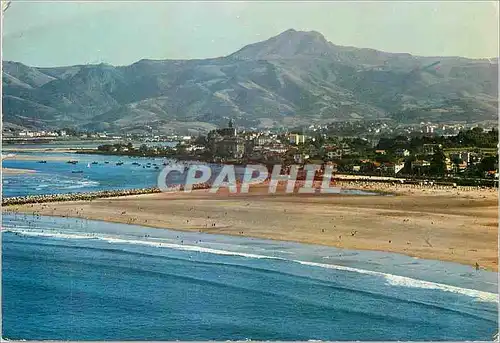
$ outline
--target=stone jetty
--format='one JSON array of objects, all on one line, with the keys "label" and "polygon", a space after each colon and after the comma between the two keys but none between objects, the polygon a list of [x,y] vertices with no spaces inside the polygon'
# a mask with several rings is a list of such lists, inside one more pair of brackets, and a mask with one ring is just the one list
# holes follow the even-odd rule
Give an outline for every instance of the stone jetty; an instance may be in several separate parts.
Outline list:
[{"label": "stone jetty", "polygon": [[[56,202],[77,201],[85,200],[86,201],[101,198],[107,198],[136,195],[158,193],[162,191],[157,187],[152,187],[150,188],[129,189],[115,190],[108,190],[92,192],[78,193],[51,194],[47,195],[33,195],[18,197],[10,197],[2,199],[2,206],[18,205],[27,204],[39,203]],[[192,189],[206,189],[211,187],[210,183],[194,184]],[[182,185],[180,190],[183,190]]]},{"label": "stone jetty", "polygon": [[91,200],[99,198],[115,197],[133,195],[156,193],[161,191],[155,187],[153,188],[132,189],[122,190],[111,190],[91,192],[81,193],[54,194],[44,195],[34,195],[18,197],[10,197],[2,199],[2,206],[16,205],[37,203],[56,202],[87,200]]}]

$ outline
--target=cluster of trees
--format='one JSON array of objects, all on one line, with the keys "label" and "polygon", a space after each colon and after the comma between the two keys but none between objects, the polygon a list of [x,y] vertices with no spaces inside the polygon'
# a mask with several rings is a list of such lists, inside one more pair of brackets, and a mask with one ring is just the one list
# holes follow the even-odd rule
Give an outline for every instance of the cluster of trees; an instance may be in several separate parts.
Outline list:
[{"label": "cluster of trees", "polygon": [[133,145],[133,144],[129,142],[130,143],[124,144],[120,143],[110,144],[99,145],[97,149],[98,151],[105,152],[115,152],[130,151],[134,150]]},{"label": "cluster of trees", "polygon": [[150,146],[143,144],[138,148],[133,147],[133,144],[129,142],[130,143],[124,144],[125,143],[106,144],[98,146],[97,151],[98,153],[119,155],[136,156],[162,156],[169,157],[174,153],[174,149],[170,147],[166,147]]},{"label": "cluster of trees", "polygon": [[[480,128],[468,129],[454,136],[427,136],[409,137],[402,135],[381,138],[374,148],[368,140],[357,138],[343,139],[341,140],[337,137],[326,137],[318,135],[309,140],[304,144],[299,146],[299,152],[308,153],[313,160],[327,160],[322,147],[330,145],[342,148],[348,146],[349,150],[344,150],[342,158],[335,161],[341,171],[350,172],[354,165],[359,165],[363,171],[370,173],[382,172],[384,165],[404,162],[405,166],[402,173],[406,175],[415,175],[440,177],[449,174],[445,149],[459,148],[480,152],[481,148],[496,148],[498,143],[498,131],[494,130],[486,132]],[[478,163],[470,164],[462,174],[467,177],[484,177],[487,172],[498,169],[498,156],[484,156],[482,152],[476,156],[483,159]],[[451,155],[451,162],[455,166],[454,170],[458,171],[463,161],[458,157]],[[412,163],[418,160],[428,161],[429,165],[418,168],[412,168]],[[434,154],[424,153],[424,144],[434,144]],[[379,154],[374,150],[385,150]],[[285,157],[291,161],[292,155]]]},{"label": "cluster of trees", "polygon": [[486,132],[481,128],[477,127],[472,129],[460,132],[454,136],[421,136],[409,138],[401,135],[391,138],[381,138],[377,146],[377,149],[395,150],[399,148],[408,150],[415,152],[425,144],[441,144],[445,148],[468,148],[472,147],[483,148],[496,148],[498,144],[498,130],[494,129],[490,131]]}]

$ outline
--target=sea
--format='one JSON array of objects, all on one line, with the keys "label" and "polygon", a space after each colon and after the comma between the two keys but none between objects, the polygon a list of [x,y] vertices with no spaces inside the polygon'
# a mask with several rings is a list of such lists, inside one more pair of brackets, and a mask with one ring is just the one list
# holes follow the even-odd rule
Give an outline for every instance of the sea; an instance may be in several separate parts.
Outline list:
[{"label": "sea", "polygon": [[[392,253],[350,250],[287,242],[200,233],[179,232],[172,228],[162,230],[139,226],[78,219],[12,213],[6,208],[2,217],[2,338],[16,340],[312,340],[363,341],[491,340],[498,329],[498,274],[455,263],[420,259]],[[3,196],[81,192],[111,189],[150,187],[156,185],[158,171],[131,164],[135,159],[109,156],[62,154],[68,160],[79,158],[78,165],[47,159],[47,163],[23,160],[4,160],[4,167],[37,170],[34,174],[3,175]],[[138,159],[147,162],[161,164],[163,160]],[[62,153],[50,152],[43,156],[60,156]],[[83,169],[83,173],[71,173],[76,168]]]}]

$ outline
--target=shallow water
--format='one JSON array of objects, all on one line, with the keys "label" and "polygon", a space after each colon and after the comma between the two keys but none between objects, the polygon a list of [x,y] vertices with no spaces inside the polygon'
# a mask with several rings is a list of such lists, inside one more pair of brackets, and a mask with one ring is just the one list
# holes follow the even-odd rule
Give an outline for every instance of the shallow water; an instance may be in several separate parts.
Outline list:
[{"label": "shallow water", "polygon": [[[172,163],[171,159],[157,158],[149,158],[118,156],[109,156],[86,154],[75,154],[48,152],[42,154],[47,159],[46,163],[39,163],[35,160],[3,160],[3,167],[35,170],[37,173],[3,175],[3,197],[71,193],[90,192],[99,191],[156,187],[159,173],[164,168],[163,163]],[[376,193],[344,189],[341,193],[348,194],[357,194],[372,195]],[[240,179],[245,171],[239,166],[236,170],[236,177]],[[40,156],[40,153],[19,153],[17,155]],[[214,166],[213,179],[221,168],[221,166]],[[80,160],[74,165],[66,162],[70,160]],[[50,156],[63,159],[61,160],[50,160]],[[134,166],[133,162],[142,164]],[[83,173],[73,173],[79,170]],[[122,165],[115,164],[123,161]],[[99,164],[92,164],[95,160]]]},{"label": "shallow water", "polygon": [[73,219],[24,215],[6,215],[3,219],[3,321],[4,337],[15,339],[51,339],[222,340],[231,339],[284,340],[490,340],[498,326],[497,317],[498,298],[496,273],[475,271],[472,267],[451,263],[418,259],[396,254],[347,250],[284,242],[154,229],[137,226]]},{"label": "shallow water", "polygon": [[[3,197],[34,195],[100,191],[105,190],[143,188],[156,186],[160,169],[155,169],[154,163],[161,169],[166,160],[158,158],[132,158],[117,156],[108,156],[81,154],[47,153],[43,153],[44,157],[48,159],[46,163],[39,163],[35,160],[3,160],[3,166],[7,168],[17,168],[34,170],[38,172],[31,174],[3,175]],[[33,155],[40,156],[40,153],[19,153],[17,155]],[[66,162],[70,160],[80,160],[74,165]],[[49,157],[57,157],[63,160],[50,160]],[[140,162],[142,166],[132,165],[133,162]],[[115,165],[119,162],[123,162],[123,165]],[[150,167],[146,168],[147,163],[151,163]],[[93,160],[99,164],[92,164]],[[73,173],[81,170],[82,173]]]}]

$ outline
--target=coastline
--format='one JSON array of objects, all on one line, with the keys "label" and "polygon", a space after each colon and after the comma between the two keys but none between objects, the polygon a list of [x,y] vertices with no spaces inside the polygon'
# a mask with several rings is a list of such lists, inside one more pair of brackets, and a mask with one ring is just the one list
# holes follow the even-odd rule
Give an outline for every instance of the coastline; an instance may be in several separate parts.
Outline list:
[{"label": "coastline", "polygon": [[421,258],[454,262],[474,266],[478,263],[484,269],[498,271],[498,193],[496,189],[480,189],[469,187],[419,187],[415,185],[399,185],[352,182],[338,182],[341,187],[366,191],[379,191],[396,196],[379,196],[324,194],[288,194],[282,193],[268,194],[266,185],[251,186],[249,194],[229,194],[225,188],[214,194],[202,189],[189,193],[158,193],[94,199],[87,201],[71,201],[17,205],[12,205],[5,209],[9,211],[64,217],[72,217],[185,231],[223,234],[329,246],[348,249],[386,251]]},{"label": "coastline", "polygon": [[[25,161],[43,161],[41,160],[50,161],[68,161],[70,158],[69,156],[45,156],[41,154],[30,155],[16,154],[12,156],[6,156],[2,159],[4,160]],[[77,158],[71,158],[72,160],[80,160]]]},{"label": "coastline", "polygon": [[36,173],[36,170],[27,169],[11,168],[2,168],[2,174],[9,175],[29,174]]}]

